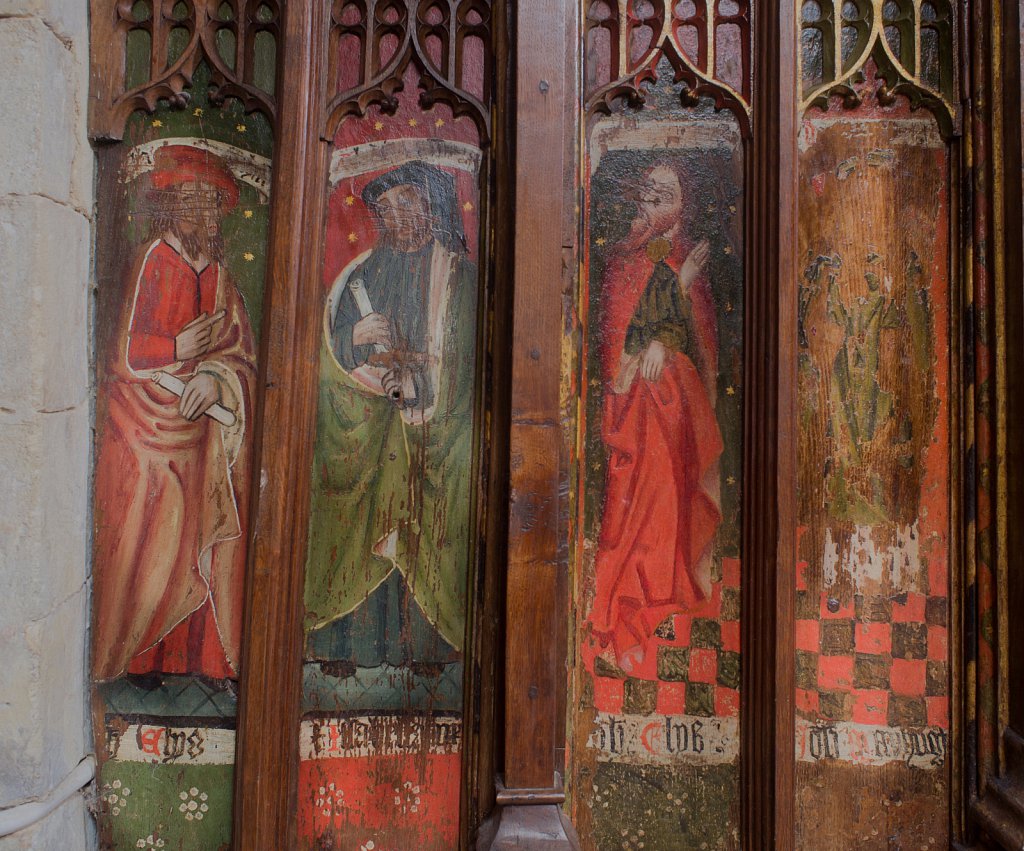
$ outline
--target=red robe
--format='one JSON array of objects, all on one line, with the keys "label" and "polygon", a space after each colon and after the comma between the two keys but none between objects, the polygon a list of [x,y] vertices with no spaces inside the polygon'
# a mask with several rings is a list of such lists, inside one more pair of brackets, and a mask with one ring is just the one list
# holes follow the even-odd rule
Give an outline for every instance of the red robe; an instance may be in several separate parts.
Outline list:
[{"label": "red robe", "polygon": [[[705,597],[695,577],[700,564],[709,557],[721,516],[717,496],[718,461],[723,447],[712,400],[717,364],[717,336],[714,308],[707,280],[700,276],[690,288],[690,304],[704,375],[686,354],[671,350],[659,381],[651,384],[637,370],[627,388],[614,388],[620,373],[627,329],[655,266],[644,249],[610,260],[603,279],[600,348],[603,382],[602,436],[609,453],[604,504],[596,557],[596,594],[590,620],[593,632],[603,646],[612,645],[618,664],[634,676],[654,676],[649,652],[654,630],[669,615],[686,609]],[[677,244],[665,261],[677,275],[690,247]]]},{"label": "red robe", "polygon": [[[166,241],[152,242],[135,265],[117,339],[103,379],[101,399],[105,406],[97,446],[95,488],[96,537],[95,541],[93,670],[96,680],[113,679],[126,671],[189,673],[219,678],[238,674],[249,482],[249,451],[255,360],[254,341],[241,297],[220,264],[210,264],[199,275]],[[179,398],[151,380],[156,370],[175,375],[186,383],[198,370],[215,374],[222,389],[222,404],[236,414],[236,424],[228,429],[206,415],[191,423],[179,414]],[[207,354],[188,362],[175,362],[174,338],[192,318],[223,309],[227,313],[213,328],[213,343]]]}]

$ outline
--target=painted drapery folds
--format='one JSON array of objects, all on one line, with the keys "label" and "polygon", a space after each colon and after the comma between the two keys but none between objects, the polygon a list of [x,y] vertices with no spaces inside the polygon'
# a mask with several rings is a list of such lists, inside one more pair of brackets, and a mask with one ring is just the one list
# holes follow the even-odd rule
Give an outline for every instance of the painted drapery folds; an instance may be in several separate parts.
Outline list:
[{"label": "painted drapery folds", "polygon": [[126,143],[103,154],[99,184],[105,200],[98,256],[99,269],[93,635],[94,720],[101,743],[101,836],[105,847],[219,848],[230,842],[234,724],[238,686],[258,331],[261,311],[271,145],[270,123],[260,114],[247,115],[239,101],[213,102],[207,66],[197,68],[187,108],[162,102],[152,115],[136,115],[127,122]]},{"label": "painted drapery folds", "polygon": [[751,98],[749,4],[597,3],[585,5],[584,80],[586,107],[582,265],[576,327],[580,356],[575,378],[566,378],[565,396],[578,398],[579,439],[574,454],[577,493],[574,532],[573,608],[568,765],[568,804],[584,848],[739,848],[740,502],[742,455],[744,137]]},{"label": "painted drapery folds", "polygon": [[[803,22],[804,117],[800,136],[799,455],[796,669],[797,843],[811,847],[944,847],[948,842],[952,738],[950,705],[951,549],[950,311],[955,304],[950,244],[953,162],[949,138],[959,127],[952,9],[930,2],[908,11],[894,3],[869,5],[839,31],[817,4],[805,4]],[[836,815],[825,823],[819,816],[824,809]],[[846,38],[847,26],[856,28],[857,38]]]},{"label": "painted drapery folds", "polygon": [[408,74],[392,114],[376,109],[343,119],[335,136],[330,172],[319,396],[305,598],[306,617],[300,827],[303,847],[452,848],[459,843],[462,763],[464,657],[475,524],[478,355],[480,283],[478,248],[481,156],[476,126],[440,104],[426,111],[417,99],[415,78]]},{"label": "painted drapery folds", "polygon": [[739,664],[739,498],[741,454],[743,151],[739,118],[730,111],[716,111],[712,99],[691,98],[683,106],[671,64],[662,59],[642,109],[616,108],[589,121],[585,164],[586,210],[580,317],[583,355],[580,374],[579,523],[575,556],[576,644],[570,773],[572,812],[584,848],[738,848]]}]

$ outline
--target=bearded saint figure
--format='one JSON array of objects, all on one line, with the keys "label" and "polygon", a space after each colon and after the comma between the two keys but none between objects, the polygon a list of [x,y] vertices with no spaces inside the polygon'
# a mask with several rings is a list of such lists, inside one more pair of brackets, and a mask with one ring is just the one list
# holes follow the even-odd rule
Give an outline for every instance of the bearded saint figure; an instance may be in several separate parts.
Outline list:
[{"label": "bearded saint figure", "polygon": [[220,221],[238,202],[239,190],[231,173],[215,155],[184,144],[158,148],[144,198],[151,220],[151,235],[134,263],[120,321],[102,381],[95,487],[96,516],[93,669],[96,680],[109,680],[125,674],[191,674],[217,679],[237,677],[240,649],[251,422],[255,373],[255,344],[242,299],[224,266]]},{"label": "bearded saint figure", "polygon": [[454,177],[442,168],[412,160],[369,181],[361,195],[374,217],[379,238],[373,250],[349,272],[330,319],[330,354],[324,352],[321,384],[306,598],[308,639],[307,658],[321,661],[323,668],[348,677],[358,668],[391,666],[434,670],[458,659],[464,643],[471,521],[471,484],[474,408],[477,269],[468,256]]},{"label": "bearded saint figure", "polygon": [[717,367],[717,328],[711,292],[703,271],[711,251],[706,241],[690,245],[683,231],[683,189],[675,170],[659,164],[646,172],[639,188],[637,215],[629,232],[605,266],[601,292],[600,357],[603,393],[602,438],[608,452],[607,479],[595,564],[596,596],[589,623],[603,655],[625,673],[637,676],[649,656],[651,638],[662,621],[704,599],[709,594],[711,550],[720,519],[718,465],[723,446],[713,404]]}]

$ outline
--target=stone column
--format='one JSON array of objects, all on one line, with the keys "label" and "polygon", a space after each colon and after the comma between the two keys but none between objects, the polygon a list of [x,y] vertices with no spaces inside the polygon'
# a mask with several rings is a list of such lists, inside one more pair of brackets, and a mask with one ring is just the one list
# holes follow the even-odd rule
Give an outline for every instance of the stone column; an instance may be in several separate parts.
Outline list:
[{"label": "stone column", "polygon": [[[0,259],[0,809],[43,797],[93,748],[87,732],[87,635],[89,592],[89,486],[91,445],[90,293],[93,204],[93,159],[86,135],[88,83],[88,0],[0,0]],[[85,849],[95,845],[83,795],[77,795],[39,824],[0,841],[0,849]]]}]

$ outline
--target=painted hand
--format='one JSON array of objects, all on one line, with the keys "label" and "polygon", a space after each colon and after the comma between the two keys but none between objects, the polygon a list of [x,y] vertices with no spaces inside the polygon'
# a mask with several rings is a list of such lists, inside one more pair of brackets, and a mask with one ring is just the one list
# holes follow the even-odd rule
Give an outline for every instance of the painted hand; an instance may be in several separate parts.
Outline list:
[{"label": "painted hand", "polygon": [[417,388],[413,373],[407,368],[395,367],[384,374],[382,381],[382,386],[388,396],[397,404],[403,407],[415,406],[417,402]]},{"label": "painted hand", "polygon": [[640,368],[642,376],[650,382],[654,383],[660,380],[668,355],[667,348],[660,342],[654,339],[648,346],[641,357]]},{"label": "painted hand", "polygon": [[183,392],[179,405],[179,411],[183,417],[191,421],[195,421],[205,413],[212,405],[221,401],[221,396],[219,382],[212,374],[205,372],[199,372],[188,382]]},{"label": "painted hand", "polygon": [[710,255],[710,246],[707,240],[702,240],[688,255],[679,272],[679,281],[682,288],[685,292],[703,269]]},{"label": "painted hand", "polygon": [[402,397],[402,375],[400,371],[396,369],[391,369],[385,373],[381,381],[383,389],[388,397],[396,401],[401,401]]},{"label": "painted hand", "polygon": [[381,345],[388,348],[392,348],[392,332],[389,320],[380,313],[371,313],[358,321],[353,327],[352,340],[354,346],[371,345]]},{"label": "painted hand", "polygon": [[186,361],[205,355],[212,345],[212,327],[225,316],[225,310],[222,309],[210,315],[205,312],[187,324],[175,338],[175,356],[177,361]]}]

